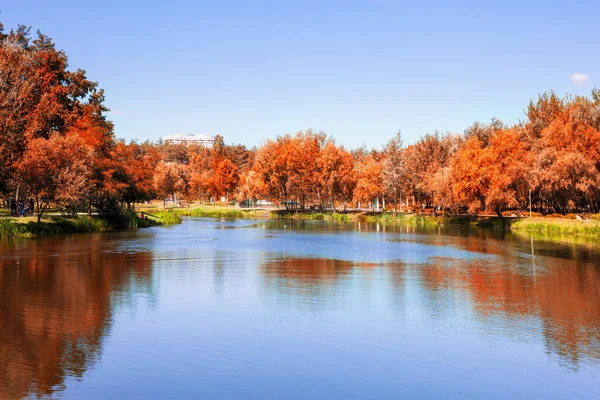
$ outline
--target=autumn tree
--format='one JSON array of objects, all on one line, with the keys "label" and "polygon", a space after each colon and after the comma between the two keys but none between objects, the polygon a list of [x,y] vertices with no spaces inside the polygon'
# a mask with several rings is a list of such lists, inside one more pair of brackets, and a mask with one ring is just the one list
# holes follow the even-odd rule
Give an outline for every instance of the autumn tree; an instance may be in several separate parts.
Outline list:
[{"label": "autumn tree", "polygon": [[520,139],[520,133],[518,128],[500,130],[494,133],[490,139],[490,144],[487,149],[491,163],[487,173],[491,175],[486,195],[486,207],[494,211],[498,216],[502,217],[502,210],[525,205],[522,200],[526,198],[529,187],[529,175],[530,155],[525,144]]},{"label": "autumn tree", "polygon": [[226,202],[229,203],[229,195],[236,187],[239,181],[238,169],[229,159],[225,159],[220,161],[213,176],[212,185],[217,196],[224,194],[226,198]]},{"label": "autumn tree", "polygon": [[36,204],[37,218],[39,222],[48,205],[54,202],[62,211],[74,213],[80,207],[85,198],[86,193],[90,183],[91,174],[90,161],[93,156],[91,148],[85,144],[82,139],[74,135],[64,136],[54,133],[49,139],[37,138],[30,141],[26,150],[17,166],[20,182],[28,192],[32,194]]},{"label": "autumn tree", "polygon": [[527,109],[528,126],[527,129],[531,140],[539,137],[544,129],[553,121],[561,116],[565,109],[565,103],[563,99],[561,99],[553,92],[540,94],[536,102],[531,101]]},{"label": "autumn tree", "polygon": [[354,166],[357,179],[354,193],[354,197],[356,201],[363,203],[371,202],[374,212],[376,199],[383,193],[382,164],[375,159],[371,154]]},{"label": "autumn tree", "polygon": [[15,175],[18,160],[23,157],[29,143],[36,139],[48,139],[54,135],[72,135],[79,136],[87,146],[93,149],[93,159],[87,161],[92,170],[91,184],[89,191],[93,189],[97,191],[102,190],[102,171],[109,159],[110,150],[114,143],[112,124],[105,117],[104,95],[97,83],[89,80],[83,70],[69,71],[67,55],[62,51],[56,49],[54,44],[48,36],[38,32],[36,37],[32,40],[29,27],[19,26],[16,30],[0,35],[0,190],[17,189],[19,180]]},{"label": "autumn tree", "polygon": [[240,179],[238,186],[238,191],[236,195],[237,200],[241,202],[245,200],[255,200],[261,197],[265,196],[269,197],[265,187],[264,182],[261,176],[258,171],[252,170],[249,171],[241,174]]},{"label": "autumn tree", "polygon": [[336,200],[342,201],[345,207],[346,202],[351,200],[356,183],[355,181],[353,159],[351,154],[344,149],[337,146],[333,140],[329,140],[320,151],[316,160],[316,179],[317,189],[321,206],[330,200],[335,210],[335,204]]},{"label": "autumn tree", "polygon": [[520,135],[517,128],[500,130],[493,133],[489,140],[489,146],[485,147],[483,143],[475,136],[470,137],[452,160],[452,192],[458,204],[466,206],[470,212],[492,210],[502,218],[502,209],[519,206],[519,197],[523,198],[528,186],[527,180],[528,162],[529,155],[523,142],[519,139]]},{"label": "autumn tree", "polygon": [[[295,199],[299,200],[301,207],[305,208],[307,200],[311,195],[318,195],[317,184],[318,186],[318,169],[317,162],[322,147],[327,137],[322,133],[314,133],[310,130],[303,132],[298,132],[293,138],[289,146],[291,146],[290,156],[290,178],[288,182],[288,191]],[[319,199],[320,203],[324,203],[327,199]]]},{"label": "autumn tree", "polygon": [[[254,164],[253,169],[260,181],[260,185],[269,199],[279,202],[286,202],[288,199],[288,182],[290,178],[291,171],[290,164],[290,154],[292,150],[290,135],[281,137],[276,140],[267,140],[261,148],[257,152]],[[284,204],[288,207],[287,203]]]},{"label": "autumn tree", "polygon": [[153,183],[153,176],[154,168],[158,162],[159,156],[157,149],[151,146],[145,145],[141,145],[135,142],[127,143],[121,140],[116,145],[111,152],[111,162],[109,167],[105,170],[112,189],[122,202],[126,204],[128,208],[132,208],[135,203],[150,200],[155,197],[155,191]]},{"label": "autumn tree", "polygon": [[421,139],[404,150],[404,174],[405,178],[404,185],[404,192],[415,197],[420,202],[425,203],[426,207],[431,207],[435,198],[441,194],[435,192],[438,186],[434,183],[439,181],[441,170],[449,166],[450,162],[460,143],[460,139],[450,134],[443,135],[438,132],[437,133],[424,135]]},{"label": "autumn tree", "polygon": [[185,166],[174,162],[170,162],[160,161],[157,165],[155,170],[153,182],[154,182],[154,188],[158,193],[164,197],[171,196],[176,199],[178,193],[185,193],[187,188],[188,180],[187,170]]},{"label": "autumn tree", "polygon": [[188,164],[190,161],[190,155],[195,153],[196,149],[200,146],[190,146],[184,143],[163,143],[165,142],[159,144],[159,148],[162,160],[165,162],[172,162],[182,164]]},{"label": "autumn tree", "polygon": [[33,96],[35,88],[34,82],[29,79],[22,78],[30,75],[34,68],[33,66],[34,60],[32,52],[23,47],[13,32],[10,38],[0,32],[0,169],[0,192],[7,191],[10,179],[14,174],[17,161],[21,156],[26,147],[26,121],[23,117],[32,111],[28,100]]},{"label": "autumn tree", "polygon": [[452,160],[452,173],[453,179],[452,192],[458,203],[467,207],[469,212],[475,212],[479,210],[485,210],[486,202],[486,195],[490,176],[486,170],[490,165],[492,160],[489,157],[489,153],[485,152],[481,141],[477,137],[473,136],[467,140]]},{"label": "autumn tree", "polygon": [[394,200],[394,215],[397,211],[398,201],[402,194],[402,189],[405,177],[405,168],[404,157],[402,148],[403,144],[400,131],[398,131],[395,136],[386,143],[384,150],[385,158],[383,164],[382,175],[384,189],[387,194],[391,194]]}]

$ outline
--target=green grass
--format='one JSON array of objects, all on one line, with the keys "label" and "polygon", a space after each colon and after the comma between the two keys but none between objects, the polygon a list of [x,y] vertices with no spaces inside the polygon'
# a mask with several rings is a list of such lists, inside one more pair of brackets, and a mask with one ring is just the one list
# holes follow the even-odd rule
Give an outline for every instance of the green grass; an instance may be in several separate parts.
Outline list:
[{"label": "green grass", "polygon": [[164,222],[149,218],[142,220],[135,212],[126,212],[116,220],[111,222],[107,219],[95,216],[88,216],[80,215],[76,217],[54,216],[45,216],[39,224],[36,217],[12,218],[8,218],[4,217],[0,218],[0,238],[32,237],[61,234],[67,234],[108,231],[122,229],[135,229],[165,224]]},{"label": "green grass", "polygon": [[538,234],[546,236],[583,236],[593,238],[600,238],[600,221],[596,220],[584,221],[568,219],[548,218],[525,218],[513,222],[510,227],[510,230],[526,232],[532,234]]},{"label": "green grass", "polygon": [[75,218],[58,217],[54,217],[44,218],[39,224],[35,218],[25,218],[21,219],[9,218],[4,218],[0,219],[0,238],[27,237],[31,237],[58,234],[65,234],[104,231],[113,229],[108,221],[103,219],[84,216],[79,216]]},{"label": "green grass", "polygon": [[2,218],[0,221],[0,238],[9,238],[14,237],[29,236],[25,225],[17,223],[14,219]]},{"label": "green grass", "polygon": [[173,224],[181,222],[181,217],[212,218],[244,218],[248,219],[255,218],[268,218],[270,215],[263,210],[247,210],[228,207],[221,207],[201,206],[203,207],[191,208],[173,208],[164,210],[150,209],[139,209],[150,216],[155,216],[161,220],[164,224]]},{"label": "green grass", "polygon": [[333,221],[344,222],[349,222],[357,219],[354,215],[347,213],[327,211],[321,212],[292,211],[284,210],[278,210],[276,211],[270,211],[269,217],[273,219],[284,219],[307,220]]},{"label": "green grass", "polygon": [[181,224],[182,220],[179,215],[171,210],[166,210],[164,211],[155,211],[151,213],[145,212],[146,219],[141,221],[154,222],[163,225],[172,225]]},{"label": "green grass", "polygon": [[386,212],[382,213],[366,213],[357,217],[360,219],[370,223],[375,223],[396,224],[412,226],[445,226],[454,225],[489,226],[497,226],[497,220],[492,222],[487,218],[483,218],[464,216],[441,216],[413,214],[403,214],[399,213],[395,215],[393,213]]},{"label": "green grass", "polygon": [[[502,220],[496,217],[446,216],[439,216],[412,214],[403,214],[363,212],[302,211],[237,209],[231,207],[203,206],[195,208],[175,208],[163,210],[156,208],[141,209],[136,212],[126,211],[115,220],[111,221],[97,217],[80,216],[73,218],[58,216],[46,216],[39,225],[34,217],[18,218],[10,218],[0,213],[0,238],[23,237],[30,237],[46,235],[104,231],[119,229],[135,229],[160,225],[172,225],[182,223],[182,217],[190,217],[254,219],[290,219],[346,222],[361,221],[372,223],[395,224],[409,226],[466,226],[489,227],[507,227],[516,233],[524,233],[542,235],[551,240],[553,235],[558,241],[562,237],[579,237],[583,240],[600,239],[600,219],[595,218],[589,222],[563,218],[546,218],[540,217]],[[147,218],[139,219],[139,211],[146,213]]]},{"label": "green grass", "polygon": [[217,208],[213,209],[199,208],[195,208],[193,209],[188,209],[188,212],[184,212],[184,215],[192,217],[215,218],[248,218],[252,216],[252,211],[245,211],[234,209],[227,209]]}]

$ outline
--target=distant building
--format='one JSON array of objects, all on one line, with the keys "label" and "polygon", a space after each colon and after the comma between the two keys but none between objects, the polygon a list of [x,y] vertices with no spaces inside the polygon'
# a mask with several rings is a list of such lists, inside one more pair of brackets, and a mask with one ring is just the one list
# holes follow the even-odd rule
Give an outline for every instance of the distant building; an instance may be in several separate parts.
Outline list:
[{"label": "distant building", "polygon": [[164,137],[164,143],[176,144],[199,145],[208,148],[212,148],[216,137],[202,134],[175,134],[173,135],[168,135]]}]

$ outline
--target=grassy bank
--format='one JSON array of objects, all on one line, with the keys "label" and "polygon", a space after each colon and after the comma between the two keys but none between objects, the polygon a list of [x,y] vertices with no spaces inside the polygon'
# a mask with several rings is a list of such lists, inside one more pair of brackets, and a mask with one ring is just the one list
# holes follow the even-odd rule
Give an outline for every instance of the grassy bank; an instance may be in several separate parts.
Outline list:
[{"label": "grassy bank", "polygon": [[285,211],[271,211],[271,218],[310,220],[339,221],[344,222],[358,221],[370,223],[396,224],[412,226],[445,226],[468,225],[482,227],[499,227],[503,226],[503,222],[496,217],[476,216],[439,216],[416,214],[403,214],[399,213],[395,215],[389,212],[366,212],[362,211],[340,212],[317,212]]},{"label": "grassy bank", "polygon": [[590,220],[586,221],[558,218],[553,218],[536,217],[520,219],[515,221],[510,225],[510,229],[517,232],[525,232],[531,234],[550,236],[575,236],[600,239],[600,221],[596,220]]},{"label": "grassy bank", "polygon": [[243,219],[262,218],[271,218],[271,214],[268,210],[256,209],[241,209],[229,207],[223,207],[202,206],[193,208],[173,208],[162,210],[155,208],[142,208],[139,210],[150,216],[156,216],[166,224],[179,223],[182,217],[209,218],[239,218]]},{"label": "grassy bank", "polygon": [[[379,213],[360,211],[339,212],[327,211],[320,212],[259,209],[244,209],[201,205],[193,208],[175,208],[164,210],[157,207],[140,208],[137,212],[128,212],[113,221],[97,217],[81,216],[74,218],[59,216],[46,216],[39,225],[33,217],[19,218],[0,217],[0,238],[23,237],[32,237],[45,235],[108,231],[122,229],[135,229],[153,226],[178,224],[182,222],[182,217],[256,219],[284,219],[350,222],[357,221],[371,223],[394,224],[408,226],[470,226],[494,228],[505,227],[516,233],[523,233],[551,238],[578,237],[587,240],[600,239],[600,220],[582,221],[573,219],[545,217],[521,218],[506,218],[502,220],[494,216],[439,216],[412,214]],[[146,219],[140,219],[138,212],[144,212]]]},{"label": "grassy bank", "polygon": [[80,215],[76,217],[54,216],[46,216],[38,223],[36,217],[12,218],[0,217],[0,238],[35,237],[48,235],[98,232],[127,229],[135,229],[161,225],[175,224],[181,222],[180,218],[170,213],[159,213],[155,216],[150,216],[142,220],[137,213],[127,213],[112,220],[95,216],[86,216]]},{"label": "grassy bank", "polygon": [[39,224],[35,218],[4,218],[0,219],[0,238],[26,237],[31,237],[47,235],[79,233],[111,230],[111,226],[107,221],[103,219],[82,216],[76,218],[54,217],[44,218]]},{"label": "grassy bank", "polygon": [[150,214],[170,215],[180,217],[256,219],[283,219],[349,222],[358,221],[372,223],[397,224],[415,226],[471,225],[481,227],[501,227],[504,223],[496,217],[471,216],[438,216],[414,214],[394,214],[389,212],[351,211],[346,212],[301,210],[244,209],[229,207],[200,205],[192,208],[173,208],[159,211],[158,207],[141,209]]}]

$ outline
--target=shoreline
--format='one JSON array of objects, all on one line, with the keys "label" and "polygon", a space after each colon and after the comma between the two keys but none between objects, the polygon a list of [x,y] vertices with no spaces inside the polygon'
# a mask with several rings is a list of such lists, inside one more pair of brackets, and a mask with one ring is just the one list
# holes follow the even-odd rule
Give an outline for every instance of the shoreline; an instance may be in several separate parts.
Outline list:
[{"label": "shoreline", "polygon": [[111,221],[105,217],[82,215],[73,217],[58,215],[48,215],[43,217],[41,222],[38,223],[36,217],[4,217],[0,218],[0,239],[32,238],[55,235],[64,235],[82,233],[102,232],[132,230],[164,225],[169,225],[182,222],[180,218],[173,218],[172,216],[161,213],[141,219],[137,213],[130,213],[122,216],[118,221]]},{"label": "shoreline", "polygon": [[[18,218],[6,217],[0,218],[0,239],[21,238],[28,238],[52,235],[128,230],[159,226],[175,225],[182,222],[182,217],[242,219],[283,219],[346,222],[355,222],[378,223],[389,225],[420,226],[467,226],[479,228],[496,228],[522,234],[541,235],[550,240],[563,241],[565,236],[574,237],[586,241],[600,241],[600,219],[597,215],[593,220],[584,221],[566,218],[548,217],[500,218],[495,216],[441,215],[437,216],[411,213],[394,215],[390,212],[354,211],[343,212],[303,210],[244,209],[227,207],[206,206],[195,208],[178,208],[162,209],[141,207],[133,213],[128,213],[120,222],[111,222],[103,217],[82,215],[71,217],[51,215],[44,217],[39,225],[33,217]],[[145,219],[138,217],[143,211]]]},{"label": "shoreline", "polygon": [[496,216],[442,215],[435,216],[425,214],[399,213],[395,216],[390,212],[355,211],[343,212],[325,211],[321,212],[312,210],[298,211],[262,209],[243,209],[227,207],[214,207],[210,206],[198,208],[173,208],[164,210],[159,212],[179,217],[217,218],[260,219],[287,219],[377,223],[416,226],[468,226],[480,228],[488,228],[505,229],[509,231],[550,237],[567,235],[589,240],[600,240],[600,216],[595,214],[594,219],[582,221],[565,217],[506,217],[502,219]]}]

